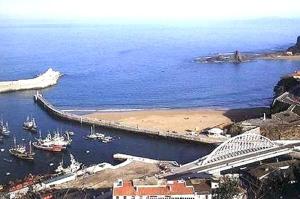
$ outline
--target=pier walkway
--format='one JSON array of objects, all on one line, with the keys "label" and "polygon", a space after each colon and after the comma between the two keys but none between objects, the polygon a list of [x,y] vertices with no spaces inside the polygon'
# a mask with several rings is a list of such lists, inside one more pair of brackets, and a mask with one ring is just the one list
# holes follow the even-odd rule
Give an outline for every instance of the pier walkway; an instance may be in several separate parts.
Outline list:
[{"label": "pier walkway", "polygon": [[93,125],[107,128],[120,130],[124,131],[143,135],[156,136],[167,138],[177,139],[179,140],[196,142],[200,143],[217,144],[224,142],[227,139],[221,138],[209,137],[205,135],[192,135],[180,133],[172,133],[159,131],[155,131],[147,129],[142,129],[137,127],[127,126],[123,124],[120,124],[116,122],[97,119],[89,118],[60,110],[54,106],[49,102],[45,99],[41,93],[37,92],[34,96],[35,102],[45,109],[48,113],[53,115],[61,119],[69,121],[76,122],[86,125]]},{"label": "pier walkway", "polygon": [[158,164],[161,163],[170,164],[175,166],[179,166],[179,164],[175,161],[158,160],[147,158],[136,156],[124,154],[118,153],[116,154],[114,154],[113,157],[114,159],[123,161],[130,160],[134,161],[138,161],[146,163]]}]

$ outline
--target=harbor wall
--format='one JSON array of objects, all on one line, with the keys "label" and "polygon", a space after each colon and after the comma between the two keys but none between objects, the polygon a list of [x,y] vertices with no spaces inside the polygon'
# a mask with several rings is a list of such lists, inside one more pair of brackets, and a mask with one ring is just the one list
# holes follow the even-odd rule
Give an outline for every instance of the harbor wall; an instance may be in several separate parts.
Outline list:
[{"label": "harbor wall", "polygon": [[35,101],[50,114],[54,115],[54,116],[64,120],[75,122],[85,125],[93,125],[107,128],[120,130],[132,133],[143,135],[155,136],[167,138],[176,139],[184,141],[190,141],[200,143],[214,144],[218,144],[226,140],[223,138],[210,137],[203,135],[191,135],[158,131],[146,129],[142,129],[137,127],[127,126],[123,124],[120,124],[116,122],[97,119],[89,118],[71,113],[65,112],[58,109],[50,103],[38,92],[34,97]]},{"label": "harbor wall", "polygon": [[61,75],[58,71],[55,71],[51,68],[49,68],[46,72],[40,75],[35,78],[22,80],[10,81],[4,81],[0,82],[0,93],[5,92],[17,91],[19,90],[38,89],[44,88],[57,84],[57,83],[58,80]]}]

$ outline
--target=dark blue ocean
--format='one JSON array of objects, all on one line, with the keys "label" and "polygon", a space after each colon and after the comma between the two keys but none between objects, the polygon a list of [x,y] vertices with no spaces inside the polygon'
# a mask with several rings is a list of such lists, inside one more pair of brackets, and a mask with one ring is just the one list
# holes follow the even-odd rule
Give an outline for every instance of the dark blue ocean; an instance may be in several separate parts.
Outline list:
[{"label": "dark blue ocean", "polygon": [[[50,67],[64,74],[57,85],[42,91],[45,97],[55,105],[63,109],[130,109],[198,107],[223,108],[237,108],[263,106],[268,106],[271,102],[275,83],[284,75],[300,68],[300,61],[258,61],[239,64],[200,64],[193,61],[197,56],[237,50],[244,52],[261,52],[284,49],[293,44],[300,33],[300,21],[294,20],[281,21],[264,20],[260,21],[247,21],[177,24],[131,24],[127,25],[75,24],[22,25],[14,24],[0,26],[0,81],[32,77],[45,71]],[[114,142],[107,144],[92,142],[82,139],[88,132],[88,127],[62,122],[48,115],[33,102],[34,91],[19,92],[0,94],[0,113],[2,118],[9,123],[13,135],[0,143],[0,148],[5,148],[6,152],[0,152],[0,184],[9,180],[23,177],[30,172],[35,174],[52,172],[62,158],[67,160],[70,152],[80,161],[88,165],[105,161],[115,164],[112,158],[113,153],[125,153],[159,159],[176,160],[182,164],[207,154],[212,150],[212,146],[180,142],[127,134],[123,132],[103,129],[98,129],[116,138]],[[70,149],[62,154],[53,154],[37,150],[37,156],[34,162],[30,163],[15,159],[8,154],[7,150],[12,144],[12,136],[16,136],[18,142],[33,140],[33,136],[22,129],[22,124],[27,115],[34,115],[44,134],[49,130],[58,129],[70,129],[75,131],[74,141]],[[3,161],[5,157],[13,162]],[[85,150],[90,150],[91,154],[86,154]],[[12,175],[6,176],[7,171]],[[54,163],[53,167],[48,165]]]}]

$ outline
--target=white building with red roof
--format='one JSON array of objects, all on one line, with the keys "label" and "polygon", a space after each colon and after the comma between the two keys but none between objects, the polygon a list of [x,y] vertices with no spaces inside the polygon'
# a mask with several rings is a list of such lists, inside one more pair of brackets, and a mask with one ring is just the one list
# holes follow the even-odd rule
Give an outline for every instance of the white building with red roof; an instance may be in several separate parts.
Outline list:
[{"label": "white building with red roof", "polygon": [[161,181],[154,184],[152,183],[145,184],[138,183],[134,181],[129,181],[117,180],[113,186],[113,199],[180,199],[212,199],[211,191],[206,192],[207,193],[203,195],[199,195],[194,189],[193,185],[187,185],[185,181],[183,180],[171,181],[167,181],[163,182]]}]

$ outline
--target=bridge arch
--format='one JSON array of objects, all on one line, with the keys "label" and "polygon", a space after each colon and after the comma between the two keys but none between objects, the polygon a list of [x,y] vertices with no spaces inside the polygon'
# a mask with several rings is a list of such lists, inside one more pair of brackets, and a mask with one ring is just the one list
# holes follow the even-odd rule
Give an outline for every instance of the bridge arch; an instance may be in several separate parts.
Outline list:
[{"label": "bridge arch", "polygon": [[239,135],[232,138],[226,141],[220,145],[215,149],[203,160],[201,164],[205,165],[216,162],[217,161],[224,160],[235,157],[240,155],[244,155],[248,153],[270,148],[275,147],[278,145],[269,139],[261,135],[254,133],[245,133],[240,135]]}]

